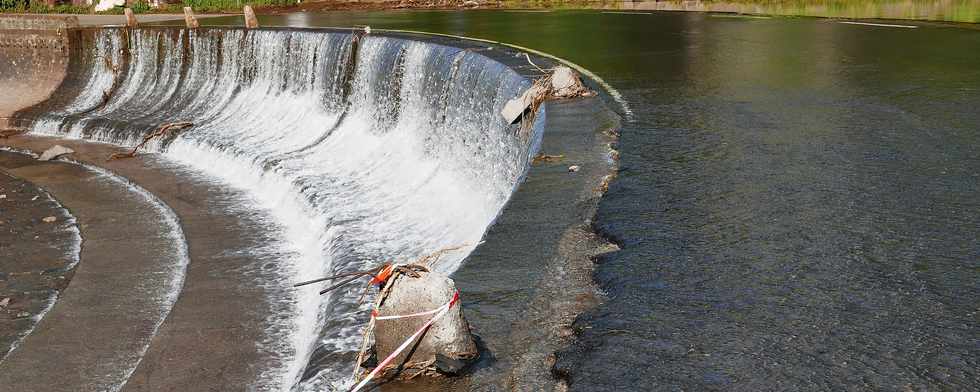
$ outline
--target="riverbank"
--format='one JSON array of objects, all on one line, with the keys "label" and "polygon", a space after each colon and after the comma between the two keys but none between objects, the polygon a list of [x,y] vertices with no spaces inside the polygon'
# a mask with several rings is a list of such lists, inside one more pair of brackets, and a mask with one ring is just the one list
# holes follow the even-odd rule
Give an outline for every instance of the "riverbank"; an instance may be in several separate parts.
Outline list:
[{"label": "riverbank", "polygon": [[504,0],[501,5],[506,8],[583,9],[597,9],[627,11],[677,11],[714,12],[757,15],[786,16],[798,16],[857,19],[892,19],[960,22],[975,23],[980,22],[980,0],[774,0],[720,1],[676,0]]},{"label": "riverbank", "polygon": [[[258,14],[312,13],[338,11],[442,10],[446,11],[484,9],[541,11],[564,10],[603,10],[609,12],[645,12],[656,11],[725,13],[737,15],[905,20],[941,22],[980,23],[980,0],[822,0],[758,1],[624,0],[339,0],[322,0],[280,5],[252,4]],[[88,7],[73,7],[36,8],[16,10],[0,8],[0,13],[20,12],[74,14],[91,23],[82,25],[118,24],[122,17],[119,8],[93,15]],[[143,3],[133,9],[143,19],[152,22],[182,18],[180,4],[154,9]],[[244,3],[229,1],[225,4],[191,4],[196,13],[207,16],[238,13]]]}]

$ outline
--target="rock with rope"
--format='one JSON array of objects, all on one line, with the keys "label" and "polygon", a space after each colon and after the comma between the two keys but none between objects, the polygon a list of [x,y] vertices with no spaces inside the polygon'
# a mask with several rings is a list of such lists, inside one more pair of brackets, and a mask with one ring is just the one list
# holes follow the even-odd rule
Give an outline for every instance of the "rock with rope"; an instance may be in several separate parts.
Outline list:
[{"label": "rock with rope", "polygon": [[[402,370],[402,375],[411,377],[421,373],[440,371],[444,372],[457,372],[463,368],[460,364],[464,364],[478,357],[478,350],[458,302],[458,292],[453,281],[445,274],[421,268],[413,268],[410,273],[394,274],[391,289],[380,305],[375,316],[374,341],[374,352],[378,358],[392,358],[389,362],[380,364],[381,373],[389,373],[395,370]],[[410,343],[406,349],[398,351],[405,341],[431,321],[431,323],[415,342]],[[454,366],[436,366],[450,362]]]}]

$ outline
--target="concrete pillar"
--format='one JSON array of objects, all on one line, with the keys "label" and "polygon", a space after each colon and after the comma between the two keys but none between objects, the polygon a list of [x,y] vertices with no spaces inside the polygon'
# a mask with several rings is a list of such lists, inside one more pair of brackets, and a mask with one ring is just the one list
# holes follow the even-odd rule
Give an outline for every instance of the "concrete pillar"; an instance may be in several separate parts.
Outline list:
[{"label": "concrete pillar", "polygon": [[133,12],[130,8],[125,8],[124,11],[125,16],[126,20],[126,26],[132,28],[138,27],[137,26],[137,20]]},{"label": "concrete pillar", "polygon": [[186,27],[190,29],[194,29],[199,27],[199,23],[195,17],[191,7],[183,7],[185,21]]},{"label": "concrete pillar", "polygon": [[259,27],[257,19],[255,14],[251,6],[245,5],[243,8],[245,23],[245,27],[250,29]]}]

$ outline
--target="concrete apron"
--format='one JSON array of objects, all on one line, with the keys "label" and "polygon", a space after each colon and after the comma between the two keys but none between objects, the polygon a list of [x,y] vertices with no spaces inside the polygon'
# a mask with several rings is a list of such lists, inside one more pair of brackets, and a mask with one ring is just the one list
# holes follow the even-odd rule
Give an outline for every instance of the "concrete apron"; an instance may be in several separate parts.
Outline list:
[{"label": "concrete apron", "polygon": [[289,350],[264,348],[258,342],[275,341],[271,316],[290,313],[292,306],[274,299],[288,297],[287,288],[255,283],[276,281],[282,257],[248,250],[264,248],[275,241],[269,218],[259,211],[242,209],[244,193],[224,187],[151,154],[106,163],[106,156],[124,150],[110,145],[43,137],[21,136],[0,141],[0,145],[39,153],[58,143],[76,151],[70,159],[112,171],[151,193],[175,213],[187,242],[190,261],[179,297],[163,323],[154,334],[158,304],[145,293],[163,290],[156,286],[170,284],[160,275],[176,262],[177,245],[167,234],[166,218],[129,188],[99,179],[96,173],[77,165],[60,162],[42,162],[5,153],[0,168],[43,187],[75,214],[81,228],[83,247],[79,268],[63,296],[30,336],[0,366],[0,385],[19,391],[66,391],[115,389],[104,383],[114,367],[136,367],[122,391],[222,390],[249,390],[260,372],[280,365]]},{"label": "concrete apron", "polygon": [[39,320],[54,303],[73,275],[80,251],[81,239],[74,216],[42,188],[0,170],[0,362],[33,330]]}]

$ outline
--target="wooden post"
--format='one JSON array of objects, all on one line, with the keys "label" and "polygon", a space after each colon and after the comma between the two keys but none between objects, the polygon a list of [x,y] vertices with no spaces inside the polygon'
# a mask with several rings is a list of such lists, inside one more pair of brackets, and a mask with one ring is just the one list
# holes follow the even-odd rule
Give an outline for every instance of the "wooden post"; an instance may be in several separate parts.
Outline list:
[{"label": "wooden post", "polygon": [[194,29],[199,27],[199,23],[195,17],[191,7],[183,7],[184,15],[185,19],[186,27],[190,29]]},{"label": "wooden post", "polygon": [[125,8],[124,11],[125,16],[126,20],[126,26],[130,28],[134,28],[137,27],[137,20],[133,12],[130,8]]},{"label": "wooden post", "polygon": [[249,29],[258,28],[259,26],[255,13],[250,5],[245,5],[243,8],[245,23],[245,27]]}]

